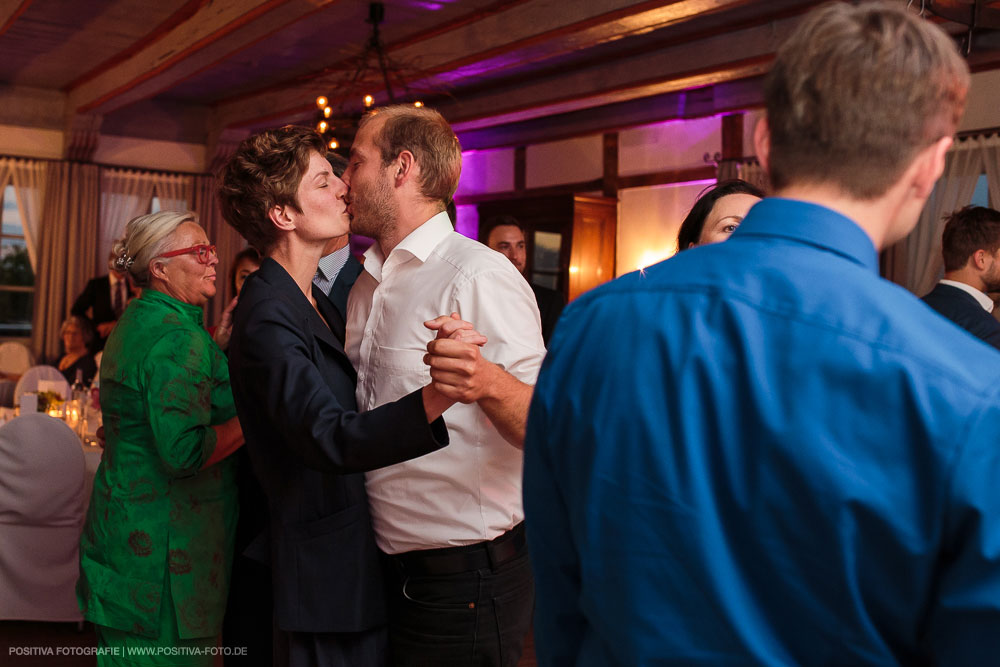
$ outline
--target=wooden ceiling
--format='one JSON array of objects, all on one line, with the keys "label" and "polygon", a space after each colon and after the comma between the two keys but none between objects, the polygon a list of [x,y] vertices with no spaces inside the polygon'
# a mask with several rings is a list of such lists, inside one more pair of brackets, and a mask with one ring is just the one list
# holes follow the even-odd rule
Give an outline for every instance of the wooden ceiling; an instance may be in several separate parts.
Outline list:
[{"label": "wooden ceiling", "polygon": [[[452,122],[467,149],[521,144],[675,118],[694,117],[752,107],[760,103],[760,83],[777,47],[803,13],[820,2],[796,0],[387,0],[380,30],[390,61],[404,66],[410,85]],[[253,129],[290,122],[313,123],[316,96],[323,93],[352,111],[362,108],[356,92],[341,85],[371,35],[368,3],[359,0],[0,0],[0,123],[65,130],[68,157],[85,158],[97,133],[207,144],[209,151]],[[1000,66],[1000,41],[992,29],[977,32],[969,62],[978,70]],[[939,0],[936,4],[958,10],[974,7],[970,0]],[[951,33],[963,35],[963,25],[938,18]],[[981,18],[994,9],[1000,2],[980,3]],[[371,90],[378,101],[385,101],[384,90]]]}]

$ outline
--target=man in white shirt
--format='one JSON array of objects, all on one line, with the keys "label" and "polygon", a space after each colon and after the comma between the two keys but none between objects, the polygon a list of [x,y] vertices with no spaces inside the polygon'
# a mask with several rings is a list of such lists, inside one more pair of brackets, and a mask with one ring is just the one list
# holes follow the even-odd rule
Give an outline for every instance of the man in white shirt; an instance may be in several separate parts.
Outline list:
[{"label": "man in white shirt", "polygon": [[968,206],[952,214],[946,223],[942,239],[942,252],[945,269],[944,277],[932,291],[923,297],[923,301],[942,315],[994,347],[1000,349],[1000,323],[991,315],[995,303],[985,293],[1000,291],[1000,212],[984,207]]},{"label": "man in white shirt", "polygon": [[[544,353],[538,310],[530,287],[506,257],[454,231],[445,210],[457,186],[461,167],[461,149],[453,131],[440,114],[425,108],[398,106],[379,109],[361,122],[343,180],[348,184],[352,232],[375,238],[348,301],[347,353],[358,372],[358,409],[368,410],[406,394],[429,381],[424,356],[429,348],[435,353],[429,375],[438,391],[461,402],[444,413],[452,445],[444,450],[365,475],[377,543],[385,555],[390,593],[390,662],[395,665],[516,665],[533,609],[533,586],[524,537],[521,491],[522,451],[528,403]],[[455,340],[429,340],[434,334],[418,323],[449,311],[472,323],[488,340],[483,349]],[[457,390],[458,369],[474,368],[483,381]]]}]

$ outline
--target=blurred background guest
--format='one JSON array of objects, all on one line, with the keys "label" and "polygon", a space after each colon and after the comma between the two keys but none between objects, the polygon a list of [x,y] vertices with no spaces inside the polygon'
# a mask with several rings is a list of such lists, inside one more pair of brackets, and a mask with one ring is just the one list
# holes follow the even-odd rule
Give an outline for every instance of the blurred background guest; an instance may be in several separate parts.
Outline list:
[{"label": "blurred background guest", "polygon": [[127,272],[117,270],[114,266],[115,257],[113,250],[109,257],[109,273],[91,279],[71,306],[71,314],[79,316],[88,316],[94,324],[98,335],[94,342],[92,351],[102,350],[111,331],[133,295],[134,287],[129,283]]},{"label": "blurred background guest", "polygon": [[[101,406],[104,416],[106,451],[95,477],[93,493],[81,540],[81,575],[77,592],[85,618],[95,624],[99,647],[117,648],[120,654],[138,649],[154,653],[148,658],[133,657],[128,664],[155,664],[157,647],[216,647],[224,612],[237,511],[234,469],[227,457],[244,442],[230,390],[227,360],[202,326],[202,306],[216,293],[216,253],[193,214],[165,211],[132,219],[127,225],[125,238],[114,245],[116,269],[128,272],[144,291],[129,305],[109,338],[101,368]],[[170,656],[172,665],[212,665],[211,655]]]},{"label": "blurred background guest", "polygon": [[88,318],[76,315],[71,315],[63,323],[60,330],[60,334],[63,344],[64,353],[58,361],[57,366],[71,386],[77,378],[77,371],[80,371],[82,383],[86,386],[90,385],[97,370],[97,365],[90,347],[94,343],[95,334],[93,326]]},{"label": "blurred background guest", "polygon": [[234,257],[229,274],[229,278],[230,294],[234,297],[238,297],[243,284],[248,276],[260,268],[261,261],[261,257],[258,251],[252,247],[247,247],[240,252]]},{"label": "blurred background guest", "polygon": [[715,243],[727,240],[732,233],[739,225],[752,206],[764,197],[764,193],[758,188],[742,180],[735,179],[718,183],[700,197],[679,227],[677,249],[681,251],[699,245]]}]

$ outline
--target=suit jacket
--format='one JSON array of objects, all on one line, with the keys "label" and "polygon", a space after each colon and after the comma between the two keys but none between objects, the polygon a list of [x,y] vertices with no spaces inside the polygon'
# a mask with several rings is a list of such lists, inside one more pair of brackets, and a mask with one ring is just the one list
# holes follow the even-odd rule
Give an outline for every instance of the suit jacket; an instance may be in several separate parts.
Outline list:
[{"label": "suit jacket", "polygon": [[976,336],[1000,350],[1000,323],[991,314],[987,312],[971,294],[950,285],[938,284],[931,292],[924,296],[922,300],[939,313]]},{"label": "suit jacket", "polygon": [[229,348],[232,389],[251,461],[268,501],[268,530],[256,541],[266,546],[272,569],[275,616],[280,630],[304,632],[359,632],[385,623],[384,591],[379,559],[368,511],[363,472],[397,463],[437,450],[449,441],[443,418],[427,425],[420,391],[361,415],[355,411],[355,372],[332,328],[344,329],[343,319],[315,286],[312,293],[329,328],[284,269],[268,257],[244,285],[234,316],[234,326]]},{"label": "suit jacket", "polygon": [[342,319],[346,322],[346,315],[347,301],[349,293],[358,276],[363,269],[362,265],[353,255],[349,255],[347,262],[341,269],[332,285],[327,296],[339,313]]},{"label": "suit jacket", "polygon": [[[71,314],[88,318],[87,311],[91,310],[90,318],[95,327],[99,324],[116,320],[116,315],[112,307],[110,291],[110,280],[108,274],[91,279],[74,302],[71,308]],[[107,339],[95,334],[95,339],[91,347],[95,351],[103,349]]]},{"label": "suit jacket", "polygon": [[562,293],[552,289],[531,284],[539,311],[541,320],[543,339],[547,347],[552,333],[565,305],[565,300]]}]

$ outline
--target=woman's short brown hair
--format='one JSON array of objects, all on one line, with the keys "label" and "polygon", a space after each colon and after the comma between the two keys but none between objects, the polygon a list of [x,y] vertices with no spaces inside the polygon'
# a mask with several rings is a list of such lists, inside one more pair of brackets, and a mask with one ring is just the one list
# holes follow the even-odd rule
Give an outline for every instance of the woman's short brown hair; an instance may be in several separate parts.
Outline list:
[{"label": "woman's short brown hair", "polygon": [[395,105],[376,109],[362,119],[359,129],[375,119],[383,120],[383,124],[373,140],[380,152],[383,166],[387,166],[404,151],[411,152],[420,168],[420,192],[427,199],[440,202],[443,210],[451,200],[458,186],[461,170],[461,149],[459,141],[451,127],[439,112],[429,108],[406,105]]},{"label": "woman's short brown hair", "polygon": [[793,184],[831,183],[858,200],[870,200],[883,194],[897,181],[919,150],[954,132],[963,113],[970,75],[952,40],[943,30],[899,6],[886,3],[869,3],[854,7],[837,1],[810,13],[781,47],[765,84],[765,99],[770,136],[769,171],[775,190]]},{"label": "woman's short brown hair", "polygon": [[266,254],[278,238],[278,231],[268,216],[273,206],[290,206],[300,211],[296,195],[301,180],[308,168],[310,152],[326,155],[326,146],[320,135],[310,128],[289,125],[278,129],[266,130],[244,139],[218,176],[218,192],[222,214],[225,220],[240,233],[242,237],[262,254]]}]

